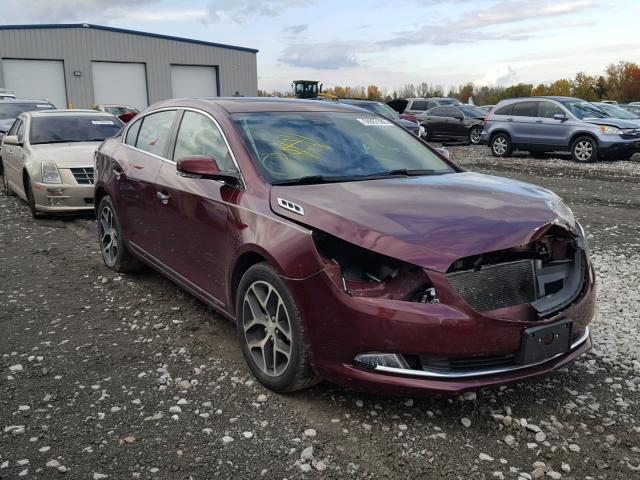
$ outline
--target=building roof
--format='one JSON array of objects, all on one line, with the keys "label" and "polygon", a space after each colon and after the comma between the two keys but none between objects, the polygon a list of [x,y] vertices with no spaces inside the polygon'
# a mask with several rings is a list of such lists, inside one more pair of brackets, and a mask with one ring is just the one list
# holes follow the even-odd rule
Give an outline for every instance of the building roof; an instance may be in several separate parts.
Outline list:
[{"label": "building roof", "polygon": [[111,32],[135,35],[193,44],[229,49],[254,53],[258,53],[257,49],[204,41],[153,33],[145,32],[85,23],[80,24],[37,24],[15,25],[0,25],[0,30],[12,30],[63,29],[86,28]]}]

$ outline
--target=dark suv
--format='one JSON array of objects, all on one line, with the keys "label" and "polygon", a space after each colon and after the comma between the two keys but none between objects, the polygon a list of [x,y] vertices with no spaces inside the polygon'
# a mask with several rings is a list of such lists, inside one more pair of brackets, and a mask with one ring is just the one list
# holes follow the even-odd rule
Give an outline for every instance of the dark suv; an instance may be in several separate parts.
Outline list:
[{"label": "dark suv", "polygon": [[576,162],[594,162],[601,158],[607,158],[621,160],[630,158],[633,154],[640,151],[640,128],[636,122],[612,118],[605,112],[591,103],[576,98],[566,97],[529,97],[501,101],[487,116],[481,140],[489,145],[494,156],[501,157],[509,157],[513,150],[525,150],[535,154],[558,151],[569,151]]}]

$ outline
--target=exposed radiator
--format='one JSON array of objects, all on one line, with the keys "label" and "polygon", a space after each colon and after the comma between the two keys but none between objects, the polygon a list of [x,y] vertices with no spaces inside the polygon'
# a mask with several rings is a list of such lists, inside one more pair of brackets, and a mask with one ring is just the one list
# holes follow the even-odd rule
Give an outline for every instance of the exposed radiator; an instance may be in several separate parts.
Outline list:
[{"label": "exposed radiator", "polygon": [[534,261],[526,259],[513,262],[484,266],[479,270],[470,270],[451,273],[447,275],[449,281],[467,303],[476,311],[484,311],[533,302],[537,297],[536,275]]}]

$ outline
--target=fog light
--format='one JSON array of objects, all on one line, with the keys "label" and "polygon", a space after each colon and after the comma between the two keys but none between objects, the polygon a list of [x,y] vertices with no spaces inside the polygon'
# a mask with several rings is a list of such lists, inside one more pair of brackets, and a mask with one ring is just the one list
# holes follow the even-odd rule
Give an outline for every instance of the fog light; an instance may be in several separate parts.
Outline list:
[{"label": "fog light", "polygon": [[51,206],[63,206],[64,204],[65,198],[59,197],[49,197],[48,199],[50,207]]},{"label": "fog light", "polygon": [[363,368],[374,369],[379,366],[384,367],[406,369],[410,368],[405,359],[400,354],[384,353],[373,353],[366,353],[357,355],[354,359],[354,363],[358,366]]},{"label": "fog light", "polygon": [[47,196],[50,197],[60,197],[64,196],[64,190],[61,188],[47,188]]}]

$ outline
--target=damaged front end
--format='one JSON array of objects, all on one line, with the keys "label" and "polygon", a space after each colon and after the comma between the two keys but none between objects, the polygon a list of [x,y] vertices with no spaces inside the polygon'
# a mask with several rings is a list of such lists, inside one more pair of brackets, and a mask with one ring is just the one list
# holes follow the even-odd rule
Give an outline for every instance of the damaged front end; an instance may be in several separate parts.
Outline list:
[{"label": "damaged front end", "polygon": [[[476,255],[458,260],[452,264],[446,275],[450,284],[473,310],[494,318],[505,318],[516,320],[534,321],[549,318],[571,305],[582,292],[589,273],[588,254],[588,241],[582,227],[578,225],[575,233],[559,225],[549,224],[540,230],[530,243],[509,249]],[[522,306],[519,310],[512,307]]]}]

